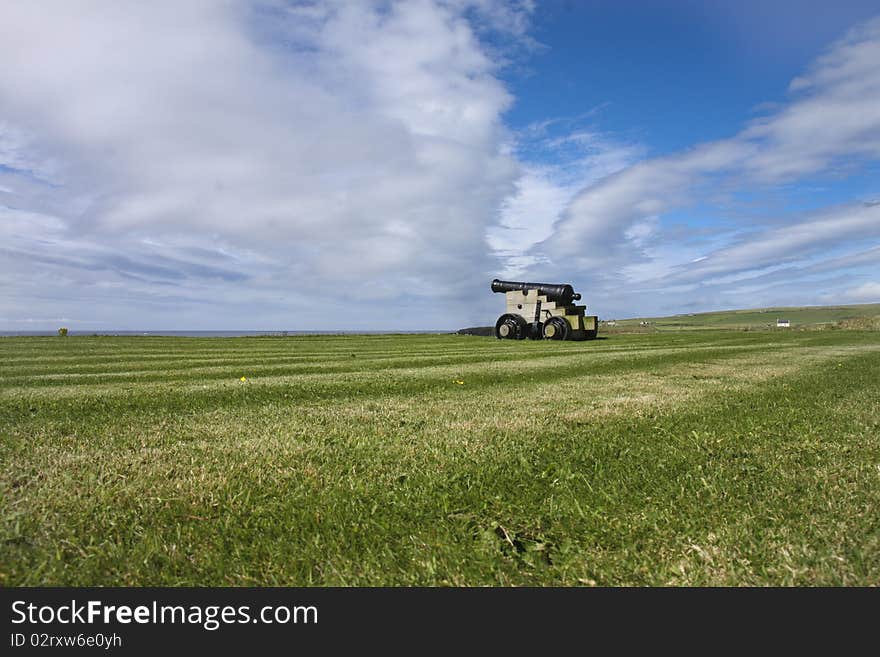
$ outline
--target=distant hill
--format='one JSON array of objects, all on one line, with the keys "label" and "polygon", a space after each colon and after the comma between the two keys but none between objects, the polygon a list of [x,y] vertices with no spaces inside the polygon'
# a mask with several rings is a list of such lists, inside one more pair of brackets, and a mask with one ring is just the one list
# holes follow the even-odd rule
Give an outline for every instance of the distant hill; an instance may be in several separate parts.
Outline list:
[{"label": "distant hill", "polygon": [[457,334],[462,335],[469,335],[486,337],[489,336],[494,336],[494,326],[488,326],[486,327],[472,327],[460,329],[457,332]]},{"label": "distant hill", "polygon": [[880,325],[880,304],[859,304],[857,305],[789,307],[778,307],[675,315],[666,317],[645,317],[603,321],[599,331],[608,332],[638,330],[657,330],[662,331],[704,329],[756,329],[775,328],[778,319],[789,320],[792,328],[817,328],[838,325],[842,328],[856,328],[871,329]]},{"label": "distant hill", "polygon": [[[600,333],[621,333],[711,329],[763,329],[776,328],[777,320],[789,320],[791,329],[806,328],[837,328],[859,330],[880,330],[880,304],[858,304],[854,305],[761,308],[674,315],[665,317],[642,317],[614,320],[600,319]],[[462,328],[456,332],[461,335],[494,336],[494,326]]]}]

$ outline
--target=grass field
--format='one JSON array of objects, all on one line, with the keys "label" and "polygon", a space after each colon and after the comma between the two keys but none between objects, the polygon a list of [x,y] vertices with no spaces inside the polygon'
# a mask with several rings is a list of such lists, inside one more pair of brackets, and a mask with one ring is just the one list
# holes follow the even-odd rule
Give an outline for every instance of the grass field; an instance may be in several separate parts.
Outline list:
[{"label": "grass field", "polygon": [[702,331],[616,336],[587,343],[513,342],[465,336],[368,336],[217,339],[92,337],[0,339],[0,491],[2,495],[0,582],[4,585],[763,585],[880,584],[880,334],[855,331],[775,332]]},{"label": "grass field", "polygon": [[880,328],[880,304],[857,304],[855,305],[831,306],[781,307],[688,314],[663,317],[616,320],[616,329],[636,328],[642,322],[648,322],[651,328],[658,330],[741,329],[760,329],[775,328],[777,319],[789,319],[793,328],[810,328],[866,321],[873,326],[864,325],[864,328]]}]

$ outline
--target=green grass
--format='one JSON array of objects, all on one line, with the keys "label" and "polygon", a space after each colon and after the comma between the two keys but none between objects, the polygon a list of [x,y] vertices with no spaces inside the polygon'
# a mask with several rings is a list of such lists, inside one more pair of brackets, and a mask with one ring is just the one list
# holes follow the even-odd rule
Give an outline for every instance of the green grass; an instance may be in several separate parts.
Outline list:
[{"label": "green grass", "polygon": [[513,342],[463,336],[369,336],[218,339],[89,337],[0,339],[0,582],[4,585],[756,585],[848,585],[880,583],[880,341],[876,332],[705,332],[620,335],[587,343]]},{"label": "green grass", "polygon": [[850,320],[868,320],[880,317],[880,304],[856,304],[858,305],[799,307],[781,307],[688,314],[662,317],[616,320],[617,330],[635,327],[646,321],[656,330],[738,329],[760,329],[775,328],[777,319],[788,319],[791,323],[791,328],[811,328],[835,325]]}]

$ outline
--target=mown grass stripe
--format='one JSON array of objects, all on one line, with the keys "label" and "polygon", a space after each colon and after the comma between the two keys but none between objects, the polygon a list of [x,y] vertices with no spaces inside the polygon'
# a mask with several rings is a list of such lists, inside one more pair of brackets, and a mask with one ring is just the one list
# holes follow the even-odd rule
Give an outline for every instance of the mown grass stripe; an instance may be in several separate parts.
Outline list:
[{"label": "mown grass stripe", "polygon": [[[510,346],[510,354],[530,353],[537,361],[494,359],[495,342],[483,356],[495,364],[473,363],[463,386],[444,380],[457,366],[310,375],[307,394],[284,398],[289,381],[212,389],[201,399],[187,388],[202,385],[197,373],[188,385],[148,399],[155,387],[141,384],[126,392],[72,385],[69,399],[47,399],[34,415],[3,415],[0,419],[2,514],[0,578],[4,584],[765,584],[864,584],[879,581],[877,464],[880,460],[880,353],[874,334],[837,334],[768,340],[761,336],[736,336],[745,349],[680,349],[682,343],[619,338],[618,344],[667,346],[653,351],[559,358],[525,344]],[[4,413],[34,397],[31,391],[13,391],[0,407]],[[718,347],[735,343],[721,335]]]}]

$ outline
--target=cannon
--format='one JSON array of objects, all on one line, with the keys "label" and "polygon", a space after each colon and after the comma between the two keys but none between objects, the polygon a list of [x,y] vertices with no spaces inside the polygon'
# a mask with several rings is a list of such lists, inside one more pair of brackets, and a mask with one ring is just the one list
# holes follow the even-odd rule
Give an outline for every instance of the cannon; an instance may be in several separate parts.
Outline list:
[{"label": "cannon", "polygon": [[494,334],[499,339],[527,339],[580,340],[595,339],[598,331],[598,317],[585,315],[586,306],[573,304],[581,299],[581,295],[575,292],[571,285],[506,281],[496,279],[491,282],[491,288],[494,293],[504,293],[506,297],[506,312],[497,319]]}]

